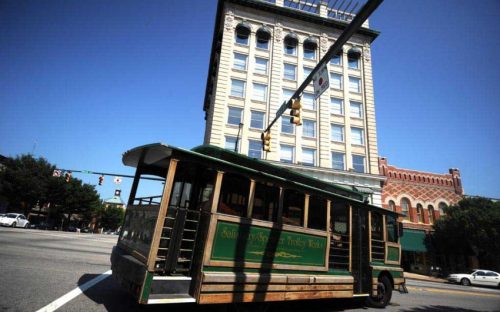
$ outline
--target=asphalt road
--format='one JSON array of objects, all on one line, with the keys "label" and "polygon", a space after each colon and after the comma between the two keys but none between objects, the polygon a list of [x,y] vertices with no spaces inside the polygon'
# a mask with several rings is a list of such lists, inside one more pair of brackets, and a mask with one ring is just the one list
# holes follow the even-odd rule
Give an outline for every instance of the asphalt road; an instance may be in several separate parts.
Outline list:
[{"label": "asphalt road", "polygon": [[[68,293],[74,294],[74,298],[60,307],[57,311],[165,311],[165,306],[141,306],[135,303],[115,282],[109,275],[102,276],[103,280],[78,295],[79,288],[87,286],[87,282],[110,270],[109,257],[112,247],[116,242],[118,236],[85,234],[4,228],[0,228],[0,311],[36,311],[59,299],[68,297]],[[396,311],[419,312],[423,311],[446,312],[500,311],[500,290],[488,288],[424,282],[409,280],[407,284],[410,294],[394,293],[391,305],[385,311]],[[320,312],[339,311],[367,311],[362,299],[356,300],[330,300],[276,303],[271,303],[269,311],[316,311]],[[222,307],[216,306],[175,305],[168,307],[168,311],[219,311]]]}]

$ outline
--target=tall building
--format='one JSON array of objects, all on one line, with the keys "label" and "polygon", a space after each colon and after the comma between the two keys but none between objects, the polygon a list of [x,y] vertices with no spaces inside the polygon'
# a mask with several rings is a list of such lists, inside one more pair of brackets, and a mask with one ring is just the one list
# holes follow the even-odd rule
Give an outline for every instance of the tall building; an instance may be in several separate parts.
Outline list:
[{"label": "tall building", "polygon": [[381,174],[386,177],[382,194],[382,207],[403,213],[402,221],[404,230],[404,234],[401,240],[402,250],[402,265],[405,271],[416,272],[426,274],[430,273],[432,268],[445,266],[450,259],[432,258],[428,252],[430,241],[425,239],[432,230],[432,226],[444,213],[443,209],[459,202],[463,197],[463,189],[459,169],[449,169],[449,174],[439,174],[398,168],[388,164],[387,158],[379,158],[379,169]]},{"label": "tall building", "polygon": [[330,88],[315,101],[312,83],[302,95],[303,115],[303,126],[296,126],[290,123],[289,110],[271,128],[271,152],[262,152],[261,133],[274,118],[279,107],[290,97],[351,21],[354,15],[333,8],[325,1],[300,1],[219,0],[204,105],[206,124],[204,143],[227,148],[252,157],[264,159],[315,177],[364,192],[373,204],[381,206],[381,183],[385,180],[379,174],[374,98],[370,46],[379,33],[369,28],[368,21],[352,36],[341,52],[331,60],[328,66],[330,74]]}]

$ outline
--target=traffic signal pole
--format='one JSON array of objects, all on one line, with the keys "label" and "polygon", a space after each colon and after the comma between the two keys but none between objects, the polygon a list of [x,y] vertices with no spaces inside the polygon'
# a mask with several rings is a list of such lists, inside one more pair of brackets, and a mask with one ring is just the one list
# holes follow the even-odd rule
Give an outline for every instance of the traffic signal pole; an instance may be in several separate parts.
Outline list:
[{"label": "traffic signal pole", "polygon": [[340,51],[342,47],[350,38],[354,33],[360,29],[362,25],[384,0],[369,0],[356,15],[350,24],[345,29],[328,51],[294,93],[288,101],[284,102],[278,110],[274,119],[263,132],[268,133],[273,125],[281,116],[286,110],[292,106],[293,99],[298,99],[320,69],[335,55]]}]

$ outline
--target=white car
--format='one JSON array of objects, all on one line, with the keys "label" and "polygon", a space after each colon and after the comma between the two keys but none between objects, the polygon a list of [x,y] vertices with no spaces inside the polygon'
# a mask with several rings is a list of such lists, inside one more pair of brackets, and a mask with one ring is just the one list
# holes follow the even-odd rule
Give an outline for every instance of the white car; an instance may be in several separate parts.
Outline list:
[{"label": "white car", "polygon": [[455,283],[459,283],[465,286],[476,285],[500,287],[500,274],[496,272],[487,270],[482,270],[474,270],[468,273],[464,274],[452,274],[447,277],[448,281]]},{"label": "white car", "polygon": [[15,213],[8,213],[4,216],[0,218],[0,225],[5,226],[16,227],[20,227],[29,228],[29,222],[23,214]]}]

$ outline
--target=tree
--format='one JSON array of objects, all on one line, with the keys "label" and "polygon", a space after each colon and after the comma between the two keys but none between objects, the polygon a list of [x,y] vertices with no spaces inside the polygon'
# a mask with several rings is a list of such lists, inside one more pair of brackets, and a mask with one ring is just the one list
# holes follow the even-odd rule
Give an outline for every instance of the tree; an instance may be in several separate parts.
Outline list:
[{"label": "tree", "polygon": [[123,222],[125,214],[125,209],[111,205],[107,207],[103,204],[98,211],[96,215],[98,223],[98,227],[101,227],[105,229],[111,229],[116,230]]},{"label": "tree", "polygon": [[43,202],[47,194],[49,179],[52,175],[55,166],[51,164],[44,158],[35,158],[30,155],[22,155],[15,158],[7,158],[4,163],[5,167],[0,173],[0,195],[4,197],[9,204],[9,210],[23,212],[26,216],[32,207],[38,202]]},{"label": "tree", "polygon": [[435,222],[434,229],[433,240],[437,249],[441,254],[471,256],[477,256],[481,264],[498,267],[500,263],[500,202],[494,202],[485,198],[465,198],[456,205],[445,208],[445,215]]},{"label": "tree", "polygon": [[30,155],[22,155],[15,158],[9,158],[4,162],[5,168],[0,171],[0,196],[6,199],[9,205],[9,211],[23,212],[26,216],[38,202],[40,206],[49,205],[49,216],[56,225],[61,224],[61,219],[66,220],[66,225],[68,225],[72,215],[77,214],[86,221],[90,221],[92,212],[100,206],[100,202],[98,194],[93,185],[81,183],[82,181],[73,177],[67,183],[64,177],[53,177],[53,172],[56,167],[43,158],[35,158]]}]

